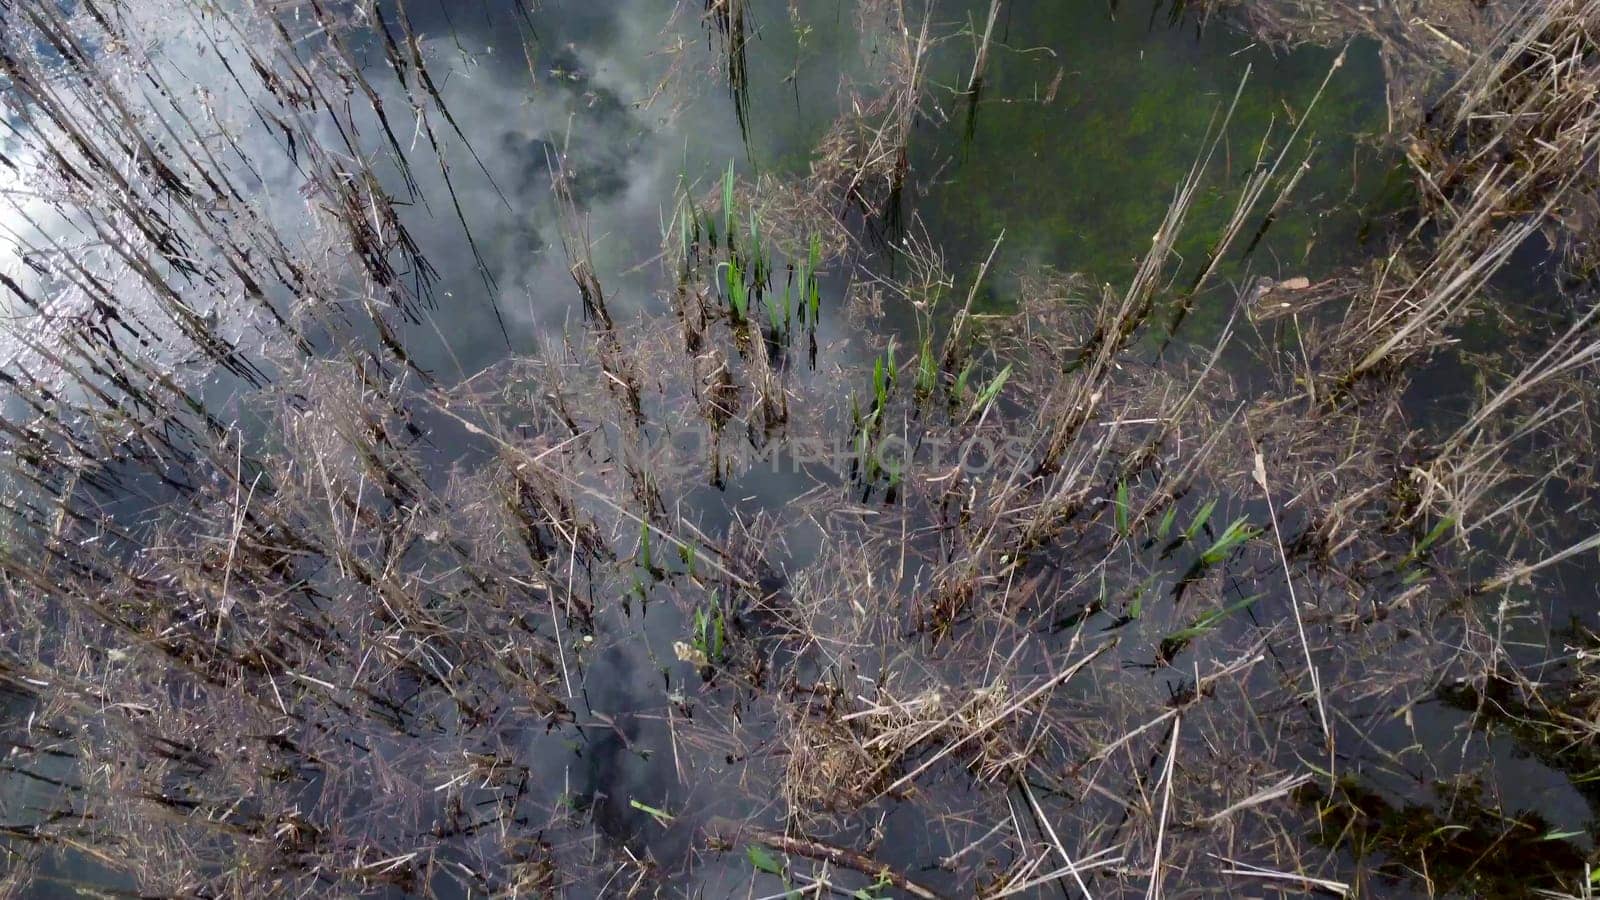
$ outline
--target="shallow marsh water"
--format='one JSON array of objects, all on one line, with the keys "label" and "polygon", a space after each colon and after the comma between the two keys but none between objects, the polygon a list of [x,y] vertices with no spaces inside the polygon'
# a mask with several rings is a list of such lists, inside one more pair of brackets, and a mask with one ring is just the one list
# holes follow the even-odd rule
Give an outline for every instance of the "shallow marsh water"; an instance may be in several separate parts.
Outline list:
[{"label": "shallow marsh water", "polygon": [[[1395,155],[1378,142],[1384,126],[1383,77],[1371,44],[1350,47],[1347,64],[1329,76],[1336,53],[1313,47],[1273,52],[1215,20],[1203,29],[1188,17],[1114,15],[1092,3],[1067,9],[1004,7],[976,110],[963,92],[976,40],[962,33],[940,42],[929,56],[929,106],[912,139],[914,179],[897,218],[920,221],[959,279],[976,270],[1001,232],[1005,234],[985,299],[1003,309],[1017,287],[1007,275],[1043,265],[1115,283],[1127,278],[1209,131],[1244,82],[1219,170],[1197,210],[1184,256],[1198,261],[1240,182],[1262,154],[1270,162],[1328,77],[1328,88],[1303,128],[1315,147],[1307,179],[1251,258],[1250,272],[1282,278],[1318,274],[1356,254],[1383,226],[1380,217],[1410,197]],[[423,2],[410,11],[442,70],[442,89],[511,209],[456,146],[452,163],[468,213],[519,352],[569,317],[566,273],[548,181],[548,153],[566,151],[577,201],[589,216],[597,263],[621,303],[647,307],[660,286],[657,270],[643,264],[660,252],[664,214],[680,181],[708,195],[731,160],[741,177],[803,174],[818,141],[840,111],[841,87],[863,90],[880,49],[853,27],[851,5],[839,1],[796,10],[776,2],[749,7],[747,133],[742,133],[728,89],[701,68],[717,64],[715,42],[693,15],[680,11],[669,30],[639,3],[592,9],[553,6],[530,13],[538,42],[527,50],[516,40],[519,11],[499,3],[452,13]],[[465,367],[506,352],[482,299],[472,255],[447,207],[436,200],[414,220],[422,243],[445,248],[436,262],[451,299],[446,337]],[[937,3],[928,15],[938,34],[980,26],[987,3]],[[425,352],[437,336],[420,328],[416,343]]]},{"label": "shallow marsh water", "polygon": [[[838,112],[841,79],[867,78],[875,49],[852,26],[849,4],[753,5],[744,123],[726,85],[698,74],[714,63],[716,42],[691,8],[667,28],[664,10],[648,3],[457,6],[448,2],[411,8],[449,102],[494,184],[458,146],[449,155],[474,249],[451,214],[441,184],[424,182],[430,203],[408,210],[409,223],[439,270],[443,298],[431,321],[412,328],[406,342],[426,369],[463,374],[558,338],[580,318],[549,184],[549,154],[564,152],[573,165],[573,190],[594,238],[594,262],[618,311],[656,310],[665,287],[654,260],[680,183],[706,194],[730,160],[741,175],[802,173],[817,140]],[[1250,68],[1212,195],[1198,205],[1195,219],[1214,225],[1268,129],[1281,141],[1328,75],[1336,53],[1313,48],[1275,54],[1214,19],[1207,25],[1078,3],[1069,10],[1007,3],[977,105],[961,94],[973,49],[964,36],[948,40],[931,54],[931,107],[912,137],[912,181],[893,218],[944,249],[957,280],[970,278],[1002,231],[1006,234],[979,308],[1013,307],[1023,275],[1038,266],[1083,273],[1098,283],[1124,281],[1221,109]],[[680,748],[674,734],[675,698],[693,700],[701,689],[694,666],[675,658],[672,645],[691,629],[679,610],[643,599],[628,612],[607,608],[592,643],[573,644],[578,727],[525,735],[531,757],[541,762],[539,794],[592,815],[602,842],[646,849],[671,870],[708,812],[760,818],[773,811],[708,779],[683,786],[674,773],[679,752],[715,759],[718,747]],[[1254,275],[1315,278],[1358,256],[1408,198],[1393,155],[1377,143],[1384,124],[1382,75],[1372,47],[1356,45],[1305,126],[1318,145],[1307,178],[1250,258],[1227,261],[1231,286],[1203,298],[1179,339],[1205,346],[1219,330],[1238,288]],[[1502,738],[1473,750],[1509,776],[1506,807],[1537,806],[1561,832],[1582,828],[1592,814],[1561,776]],[[724,487],[690,490],[681,498],[710,533],[787,507],[819,479],[754,471]],[[958,849],[964,835],[938,833],[907,803],[888,812],[881,858],[911,871]],[[750,864],[735,854],[710,868],[672,873],[683,893],[715,897],[756,895]],[[835,308],[823,318],[824,367],[851,367],[869,359],[884,335],[858,333]],[[436,473],[470,465],[481,448],[445,421],[429,421]],[[1466,714],[1442,706],[1421,711],[1416,731],[1443,750]],[[981,29],[987,3],[937,4],[931,18]],[[902,231],[873,225],[856,235],[886,268]],[[795,567],[810,563],[823,536],[802,522],[785,541]],[[1430,795],[1426,777],[1382,784],[1402,800],[1422,801]],[[637,804],[675,812],[674,823],[664,827]],[[1182,247],[1186,260],[1204,257],[1204,238]],[[518,24],[525,14],[537,38],[523,47]],[[1162,689],[1146,671],[1130,670],[1146,691]],[[220,378],[214,390],[226,394],[237,385]]]}]

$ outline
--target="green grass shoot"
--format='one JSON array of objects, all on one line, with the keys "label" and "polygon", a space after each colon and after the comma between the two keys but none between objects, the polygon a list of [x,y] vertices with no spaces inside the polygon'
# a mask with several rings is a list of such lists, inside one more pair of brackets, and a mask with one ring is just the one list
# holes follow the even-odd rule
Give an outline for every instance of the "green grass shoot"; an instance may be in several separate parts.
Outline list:
[{"label": "green grass shoot", "polygon": [[968,384],[973,368],[973,363],[969,360],[957,377],[952,389],[952,401],[958,403],[965,399],[968,389]]},{"label": "green grass shoot", "polygon": [[766,300],[770,329],[774,336],[780,335],[785,332],[784,326],[792,299],[792,285],[786,284],[781,301],[775,292],[767,294]]},{"label": "green grass shoot", "polygon": [[1182,535],[1182,542],[1187,543],[1194,541],[1208,522],[1218,501],[1214,498],[1205,503],[1197,513]]},{"label": "green grass shoot", "polygon": [[708,663],[714,665],[722,661],[725,648],[725,633],[724,618],[720,608],[716,607],[713,599],[709,613],[706,606],[695,610],[691,645],[702,654]]},{"label": "green grass shoot", "polygon": [[931,333],[924,336],[921,345],[918,358],[918,367],[916,383],[916,391],[919,398],[925,398],[931,395],[937,385],[938,371],[937,361],[935,356],[932,337]]},{"label": "green grass shoot", "polygon": [[663,810],[643,803],[637,800],[630,799],[630,806],[634,809],[645,813],[664,828],[669,826],[674,821],[675,817]]},{"label": "green grass shoot", "polygon": [[758,290],[766,283],[770,273],[769,262],[765,257],[759,227],[759,220],[752,210],[749,227],[751,239],[750,257],[752,272],[752,281]]},{"label": "green grass shoot", "polygon": [[1402,559],[1397,568],[1403,568],[1409,564],[1415,562],[1428,552],[1444,535],[1451,528],[1455,525],[1455,518],[1446,515],[1419,541],[1415,544],[1407,555]]},{"label": "green grass shoot", "polygon": [[1252,605],[1264,595],[1256,594],[1224,608],[1207,611],[1198,615],[1190,625],[1166,635],[1161,642],[1159,652],[1162,659],[1169,661],[1186,647],[1192,641],[1209,633],[1232,615]]},{"label": "green grass shoot", "polygon": [[821,261],[821,244],[819,235],[813,234],[811,238],[811,242],[806,269],[808,274],[809,290],[806,300],[809,307],[809,322],[813,328],[818,324],[820,309],[820,296],[819,273]]},{"label": "green grass shoot", "polygon": [[753,868],[764,873],[781,876],[784,874],[784,868],[770,852],[759,845],[751,844],[746,847],[746,855]]},{"label": "green grass shoot", "polygon": [[1200,561],[1203,566],[1215,565],[1223,561],[1240,546],[1260,533],[1260,529],[1250,525],[1247,518],[1241,517],[1232,522],[1202,555]]},{"label": "green grass shoot", "polygon": [[995,378],[981,391],[965,417],[966,420],[970,420],[984,410],[997,399],[1012,371],[1012,366],[1008,363]]},{"label": "green grass shoot", "polygon": [[1166,541],[1169,536],[1174,525],[1177,513],[1177,503],[1169,505],[1158,525],[1156,535],[1157,541]]},{"label": "green grass shoot", "polygon": [[889,369],[886,365],[885,358],[880,356],[874,360],[873,384],[876,409],[880,411],[886,408],[888,399],[889,379]]},{"label": "green grass shoot", "polygon": [[742,272],[737,259],[730,259],[725,265],[726,289],[733,318],[736,323],[741,323],[746,320],[748,308],[748,289]]}]

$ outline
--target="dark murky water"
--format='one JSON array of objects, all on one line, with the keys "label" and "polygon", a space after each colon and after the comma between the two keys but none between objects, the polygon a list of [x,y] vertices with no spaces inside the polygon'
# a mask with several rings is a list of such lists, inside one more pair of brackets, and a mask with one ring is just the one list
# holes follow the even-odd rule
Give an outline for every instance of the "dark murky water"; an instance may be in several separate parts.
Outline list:
[{"label": "dark murky water", "polygon": [[[453,140],[449,156],[470,245],[436,173],[420,175],[427,201],[410,209],[408,223],[440,272],[441,302],[433,317],[405,337],[422,365],[437,373],[471,373],[512,353],[528,353],[577,325],[578,310],[550,188],[550,155],[565,154],[613,308],[623,314],[660,308],[662,221],[683,184],[705,193],[731,161],[743,177],[802,172],[854,80],[867,80],[877,48],[853,26],[852,3],[756,3],[751,11],[743,124],[728,86],[702,73],[716,65],[716,43],[691,7],[670,21],[661,4],[548,2],[539,8],[443,1],[409,4],[445,97],[479,160]],[[1377,138],[1385,126],[1382,73],[1373,47],[1356,44],[1303,125],[1300,121],[1337,55],[1318,48],[1273,53],[1217,19],[1208,23],[1092,4],[1005,4],[982,91],[974,106],[963,93],[975,42],[959,33],[930,54],[930,101],[912,141],[912,178],[892,218],[942,247],[958,280],[971,277],[1002,231],[1005,237],[979,306],[998,310],[1014,305],[1024,272],[1043,265],[1113,283],[1126,279],[1217,117],[1248,73],[1217,180],[1196,208],[1196,240],[1181,249],[1195,265],[1266,139],[1269,159],[1298,124],[1315,145],[1309,174],[1253,253],[1225,261],[1223,275],[1238,284],[1254,275],[1317,277],[1364,254],[1407,198],[1407,180]],[[526,736],[546,794],[592,812],[602,840],[641,847],[665,861],[683,853],[700,808],[733,814],[717,784],[680,784],[675,774],[678,754],[715,754],[678,745],[672,700],[692,700],[699,687],[692,668],[673,659],[672,645],[690,626],[668,603],[605,617],[592,644],[573,646],[579,728]],[[1583,829],[1595,812],[1569,780],[1505,738],[1475,743],[1456,734],[1467,714],[1444,705],[1417,707],[1415,733],[1440,752],[1490,759],[1514,792],[1507,805],[1538,807],[1559,830]],[[812,483],[805,478],[753,473],[721,490],[701,489],[683,498],[710,533],[784,506]],[[911,865],[951,849],[906,806],[884,825],[896,838],[880,855]],[[750,893],[749,865],[732,858],[724,868],[680,874],[687,893],[730,898]],[[862,359],[877,336],[853,333],[841,315],[822,320],[831,364]],[[1204,344],[1221,328],[1234,292],[1204,296],[1179,337]],[[931,12],[939,34],[982,29],[988,4],[945,2]],[[1371,778],[1399,799],[1423,800],[1430,771]],[[886,269],[902,231],[876,224],[856,236]],[[805,564],[819,536],[797,527],[787,543],[794,564]],[[292,199],[295,174],[286,162],[258,188]],[[675,828],[660,828],[632,803],[683,811]],[[463,448],[435,440],[439,470],[463,463]],[[4,806],[27,807],[27,794],[8,791]],[[1576,584],[1574,609],[1591,600]]]}]

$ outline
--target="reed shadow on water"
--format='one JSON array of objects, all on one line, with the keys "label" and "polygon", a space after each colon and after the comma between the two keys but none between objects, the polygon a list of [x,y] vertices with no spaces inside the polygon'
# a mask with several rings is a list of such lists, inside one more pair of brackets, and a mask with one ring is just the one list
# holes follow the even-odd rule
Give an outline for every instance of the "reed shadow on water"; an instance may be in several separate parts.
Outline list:
[{"label": "reed shadow on water", "polygon": [[[1394,18],[1336,3],[1320,18],[1287,3],[1045,11],[1003,1],[854,0],[825,7],[724,0],[673,8],[406,3],[135,7],[15,0],[0,47],[7,124],[0,586],[3,883],[18,894],[79,888],[175,895],[324,892],[395,895],[1000,897],[1249,890],[1588,896],[1592,605],[1562,584],[1588,571],[1595,307],[1583,207],[1596,153],[1592,0]],[[1470,391],[1430,382],[1470,372]]]}]

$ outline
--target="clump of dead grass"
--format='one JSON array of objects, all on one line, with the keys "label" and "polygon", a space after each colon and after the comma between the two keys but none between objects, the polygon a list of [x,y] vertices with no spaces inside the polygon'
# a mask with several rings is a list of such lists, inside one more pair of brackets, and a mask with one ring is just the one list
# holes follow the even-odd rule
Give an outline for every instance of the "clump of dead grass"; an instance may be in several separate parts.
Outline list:
[{"label": "clump of dead grass", "polygon": [[[1471,486],[1506,440],[1491,421],[1532,404],[1532,430],[1554,421],[1594,360],[1577,326],[1441,445],[1413,435],[1400,400],[1406,368],[1438,346],[1535,217],[1497,231],[1497,212],[1553,209],[1572,181],[1542,181],[1590,141],[1577,72],[1551,51],[1525,63],[1565,86],[1552,107],[1515,92],[1524,69],[1485,64],[1464,120],[1521,160],[1457,179],[1466,186],[1431,259],[1403,255],[1319,284],[1271,285],[1238,300],[1294,342],[1268,346],[1255,381],[1224,371],[1237,317],[1199,351],[1168,343],[1159,323],[1182,320],[1248,222],[1270,214],[1304,169],[1265,156],[1197,277],[1176,289],[1176,245],[1227,132],[1226,106],[1129,283],[1115,286],[1034,273],[1018,310],[987,316],[974,308],[988,262],[959,294],[938,250],[913,228],[897,248],[908,276],[863,273],[856,295],[910,307],[917,335],[875,335],[864,356],[817,357],[818,311],[781,290],[791,264],[804,296],[856,249],[813,195],[879,216],[910,178],[908,146],[924,106],[931,26],[892,1],[863,6],[886,27],[892,73],[875,99],[851,103],[803,186],[727,185],[718,211],[681,210],[661,313],[627,320],[611,311],[580,212],[554,172],[580,321],[542,354],[508,361],[447,387],[414,362],[392,324],[427,296],[399,275],[416,253],[373,172],[348,173],[318,150],[312,184],[358,272],[340,293],[374,328],[364,343],[319,304],[298,311],[341,338],[326,355],[291,342],[258,409],[277,439],[260,443],[99,327],[38,353],[82,391],[64,402],[31,373],[5,382],[33,421],[5,424],[19,451],[7,460],[3,678],[36,696],[28,775],[60,782],[52,809],[4,837],[10,844],[87,847],[148,889],[181,894],[275,889],[553,891],[601,866],[639,889],[671,879],[682,856],[730,848],[729,834],[912,892],[1004,897],[1041,888],[1158,893],[1183,879],[1242,878],[1329,888],[1342,860],[1306,846],[1296,789],[1342,772],[1350,743],[1416,703],[1468,655],[1500,665],[1502,638],[1453,613],[1464,591],[1437,573],[1419,511],[1486,509]],[[668,699],[633,719],[588,704],[585,673],[660,639],[634,624],[661,615],[684,630],[679,661],[660,661]],[[673,805],[544,777],[530,748],[553,734],[626,764],[670,766]],[[708,530],[690,510],[700,489],[770,487],[767,451],[808,441],[843,447],[847,459],[807,467],[775,509]],[[885,862],[857,824],[899,804],[914,808],[926,832],[881,854],[938,849],[931,874]],[[247,250],[219,238],[213,276],[245,296],[267,250],[277,277],[317,266],[271,243]],[[244,379],[260,376],[178,300],[169,310],[179,333]],[[1476,121],[1508,102],[1554,118],[1568,149],[1546,152],[1551,135]],[[76,121],[46,97],[43,62],[7,58],[60,135]],[[739,53],[738,3],[715,3],[709,14]],[[171,303],[162,273],[133,254],[128,266]],[[1545,52],[1572,36],[1568,18],[1535,30]],[[152,197],[136,194],[105,221],[153,215]],[[469,461],[441,466],[428,441],[459,441]],[[810,876],[750,854],[762,877]],[[715,439],[684,451],[671,439],[694,428]],[[78,291],[101,297],[93,277],[64,270]],[[395,43],[390,64],[427,82]],[[129,490],[145,515],[107,509]],[[152,167],[170,192],[181,167]],[[739,788],[702,800],[707,783]],[[159,231],[138,251],[162,255]]]}]

